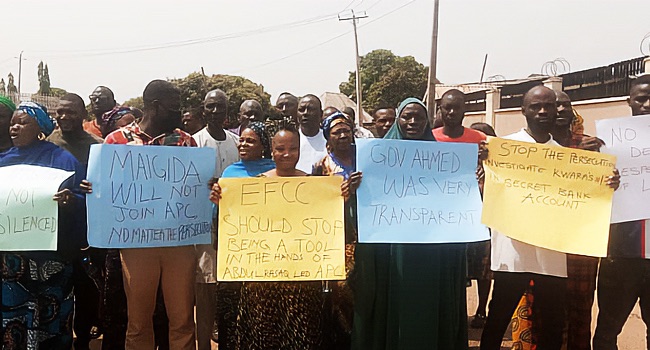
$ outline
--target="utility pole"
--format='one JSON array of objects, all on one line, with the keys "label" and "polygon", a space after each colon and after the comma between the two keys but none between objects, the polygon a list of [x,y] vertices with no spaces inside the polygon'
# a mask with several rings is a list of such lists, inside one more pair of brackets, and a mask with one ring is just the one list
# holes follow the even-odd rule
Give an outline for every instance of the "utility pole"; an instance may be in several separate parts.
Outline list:
[{"label": "utility pole", "polygon": [[486,67],[488,56],[488,54],[486,54],[484,60],[483,66],[482,68],[480,80],[480,81],[478,82],[483,83],[483,80]]},{"label": "utility pole", "polygon": [[357,28],[357,20],[367,18],[365,11],[359,15],[355,15],[354,10],[351,10],[352,16],[350,17],[344,17],[338,16],[339,20],[342,21],[352,20],[354,31],[355,44],[356,60],[356,80],[357,112],[356,110],[357,117],[357,121],[361,121],[362,115],[362,94],[360,80],[360,60],[358,43]]},{"label": "utility pole", "polygon": [[429,70],[428,85],[427,103],[426,103],[428,111],[429,119],[432,124],[435,118],[436,106],[436,101],[435,87],[436,75],[437,53],[438,27],[439,0],[434,0],[434,10],[433,27],[432,40],[430,64]]},{"label": "utility pole", "polygon": [[17,87],[18,94],[20,97],[21,89],[21,83],[22,65],[22,56],[24,51],[21,51],[19,57],[18,56],[19,61],[19,65],[18,84],[18,89]]}]

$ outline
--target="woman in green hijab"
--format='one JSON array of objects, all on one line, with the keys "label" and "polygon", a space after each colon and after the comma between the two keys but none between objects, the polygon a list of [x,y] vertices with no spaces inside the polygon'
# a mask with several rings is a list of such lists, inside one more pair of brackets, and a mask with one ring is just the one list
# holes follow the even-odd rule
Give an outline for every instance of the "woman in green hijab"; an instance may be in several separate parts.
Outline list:
[{"label": "woman in green hijab", "polygon": [[[355,295],[355,310],[352,337],[352,349],[358,350],[411,349],[453,350],[468,348],[465,279],[465,244],[373,244],[357,244],[355,256],[355,269],[352,276]],[[398,108],[396,122],[383,138],[390,139],[434,141],[424,104],[418,99],[410,98],[403,101]]]}]

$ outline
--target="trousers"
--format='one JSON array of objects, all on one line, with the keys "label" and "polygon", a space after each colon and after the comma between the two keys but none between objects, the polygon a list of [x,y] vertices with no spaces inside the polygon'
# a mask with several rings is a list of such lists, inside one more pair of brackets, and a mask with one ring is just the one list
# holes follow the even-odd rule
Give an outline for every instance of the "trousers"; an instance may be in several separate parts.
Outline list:
[{"label": "trousers", "polygon": [[153,315],[156,303],[156,294],[160,283],[165,303],[165,307],[169,320],[169,343],[170,349],[186,350],[195,349],[194,297],[196,258],[194,246],[182,246],[180,247],[148,248],[133,248],[121,250],[124,286],[127,300],[128,320],[125,350],[133,350],[154,349]]}]

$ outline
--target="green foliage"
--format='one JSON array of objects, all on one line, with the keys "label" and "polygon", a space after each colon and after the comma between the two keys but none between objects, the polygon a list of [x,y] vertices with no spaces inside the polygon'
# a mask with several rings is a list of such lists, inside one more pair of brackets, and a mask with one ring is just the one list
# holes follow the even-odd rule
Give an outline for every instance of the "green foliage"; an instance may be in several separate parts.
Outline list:
[{"label": "green foliage", "polygon": [[137,108],[141,110],[144,108],[143,98],[140,96],[138,97],[132,98],[124,102],[122,105],[125,106]]},{"label": "green foliage", "polygon": [[56,97],[61,97],[67,94],[68,92],[64,89],[55,87],[51,87],[49,90],[49,96]]},{"label": "green foliage", "polygon": [[[389,50],[378,49],[368,53],[360,58],[360,75],[363,99],[362,107],[369,112],[381,106],[391,106],[395,107],[404,99],[408,97],[415,97],[422,98],[426,92],[428,76],[428,68],[415,60],[412,56],[399,57],[395,55]],[[356,83],[355,72],[349,72],[349,78],[347,82],[343,82],[338,86],[341,92],[356,100]]]},{"label": "green foliage", "polygon": [[181,106],[183,110],[187,110],[198,107],[203,100],[207,92],[214,89],[221,89],[228,95],[228,118],[231,123],[236,122],[240,106],[243,101],[250,99],[257,100],[261,105],[266,115],[271,115],[276,112],[270,102],[270,94],[264,92],[263,86],[255,83],[250,80],[240,76],[223,75],[219,74],[208,77],[197,72],[193,72],[184,78],[169,80],[173,83],[181,90]]}]

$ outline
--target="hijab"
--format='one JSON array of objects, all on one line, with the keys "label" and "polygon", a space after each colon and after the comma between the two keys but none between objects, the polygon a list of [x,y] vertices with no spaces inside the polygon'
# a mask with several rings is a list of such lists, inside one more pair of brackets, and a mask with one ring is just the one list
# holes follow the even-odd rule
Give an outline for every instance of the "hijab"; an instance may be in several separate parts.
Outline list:
[{"label": "hijab", "polygon": [[[418,104],[424,108],[427,119],[424,132],[417,140],[430,141],[436,141],[431,131],[431,127],[429,121],[426,107],[423,102],[416,98],[408,98],[401,102],[398,108],[397,113],[396,119],[399,119],[401,114],[405,108],[407,106],[411,104]],[[384,139],[407,139],[403,131],[400,129],[398,120],[392,125],[392,126],[384,137]]]}]

